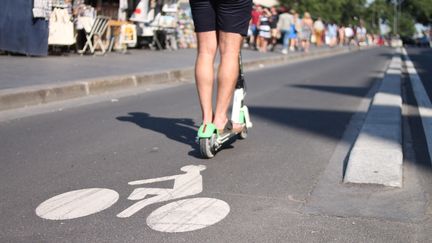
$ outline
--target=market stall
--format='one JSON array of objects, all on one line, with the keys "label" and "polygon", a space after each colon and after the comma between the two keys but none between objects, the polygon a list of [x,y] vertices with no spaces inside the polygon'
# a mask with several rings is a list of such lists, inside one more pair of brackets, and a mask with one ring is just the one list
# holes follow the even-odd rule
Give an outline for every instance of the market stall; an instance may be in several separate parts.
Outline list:
[{"label": "market stall", "polygon": [[147,45],[152,48],[157,49],[168,49],[175,50],[178,48],[187,48],[196,46],[193,23],[190,12],[188,1],[182,0],[167,0],[157,1],[141,0],[138,4],[130,19],[137,26],[138,44],[140,46]]},{"label": "market stall", "polygon": [[71,1],[59,0],[52,0],[52,11],[50,15],[49,22],[49,30],[48,43],[49,45],[64,46],[70,46],[76,43],[74,29],[74,25],[72,21],[72,6]]},{"label": "market stall", "polygon": [[37,8],[37,11],[33,12],[34,7],[40,7],[34,5],[33,1],[25,0],[2,0],[0,10],[0,50],[10,52],[33,56],[46,56],[48,53],[48,21],[49,13],[48,9]]},{"label": "market stall", "polygon": [[[76,47],[76,50],[84,52],[92,49],[86,49],[85,45],[108,51],[115,50],[124,50],[129,47],[138,47],[146,45],[154,49],[168,49],[175,50],[179,48],[191,48],[196,47],[196,42],[190,8],[188,0],[4,0],[0,9],[0,32],[0,50],[15,52],[31,55],[39,55],[43,56],[48,54],[48,47]],[[97,18],[109,19],[104,34],[98,33],[92,35],[91,32]]]}]

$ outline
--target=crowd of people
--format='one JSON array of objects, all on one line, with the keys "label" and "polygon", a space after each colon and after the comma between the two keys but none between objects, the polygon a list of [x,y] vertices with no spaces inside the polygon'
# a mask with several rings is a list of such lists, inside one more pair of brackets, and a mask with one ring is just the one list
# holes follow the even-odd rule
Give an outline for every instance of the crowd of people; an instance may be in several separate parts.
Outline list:
[{"label": "crowd of people", "polygon": [[261,52],[274,51],[279,42],[282,44],[282,53],[286,54],[290,51],[301,51],[308,52],[312,43],[318,47],[325,45],[332,47],[339,45],[367,45],[373,42],[373,36],[367,33],[363,21],[359,21],[358,27],[350,25],[346,26],[332,22],[326,22],[319,17],[314,20],[309,12],[305,12],[301,15],[293,9],[289,9],[285,7],[275,8],[277,7],[266,8],[259,5],[254,5],[247,38],[244,44]]}]

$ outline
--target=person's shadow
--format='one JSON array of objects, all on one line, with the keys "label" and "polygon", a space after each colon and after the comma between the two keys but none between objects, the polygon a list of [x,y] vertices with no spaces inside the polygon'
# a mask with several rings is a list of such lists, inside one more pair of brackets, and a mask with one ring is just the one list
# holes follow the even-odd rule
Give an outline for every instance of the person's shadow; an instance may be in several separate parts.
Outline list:
[{"label": "person's shadow", "polygon": [[136,112],[132,112],[127,116],[117,117],[116,119],[120,121],[130,122],[134,123],[142,128],[151,130],[162,134],[171,139],[191,146],[192,150],[189,155],[200,158],[199,148],[197,143],[195,141],[196,136],[198,127],[197,127],[192,119],[188,118],[176,118],[154,117],[147,113]]}]

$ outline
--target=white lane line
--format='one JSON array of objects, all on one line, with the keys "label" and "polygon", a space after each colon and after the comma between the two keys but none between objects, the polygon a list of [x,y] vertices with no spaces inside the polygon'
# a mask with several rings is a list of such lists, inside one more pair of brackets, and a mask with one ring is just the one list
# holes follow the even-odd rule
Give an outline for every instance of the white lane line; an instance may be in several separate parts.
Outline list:
[{"label": "white lane line", "polygon": [[428,149],[429,157],[432,158],[432,105],[430,99],[422,82],[417,72],[413,63],[410,59],[408,54],[405,48],[403,48],[402,52],[405,58],[405,62],[407,70],[410,80],[413,91],[417,104],[423,127]]},{"label": "white lane line", "polygon": [[401,88],[401,73],[402,61],[399,55],[394,55],[380,87],[378,91],[375,95],[360,133],[349,154],[348,163],[344,179],[344,183],[367,184],[375,184],[394,187],[402,187],[402,169],[403,155],[402,151],[401,114],[402,107]]}]

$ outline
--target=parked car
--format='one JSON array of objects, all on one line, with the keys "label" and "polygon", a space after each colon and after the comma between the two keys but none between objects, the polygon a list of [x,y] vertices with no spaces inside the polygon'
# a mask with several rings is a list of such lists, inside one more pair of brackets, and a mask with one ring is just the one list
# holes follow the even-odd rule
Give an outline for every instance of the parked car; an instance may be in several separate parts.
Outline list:
[{"label": "parked car", "polygon": [[403,45],[407,45],[411,46],[416,45],[416,41],[413,37],[409,36],[401,36],[401,39],[403,43]]}]

